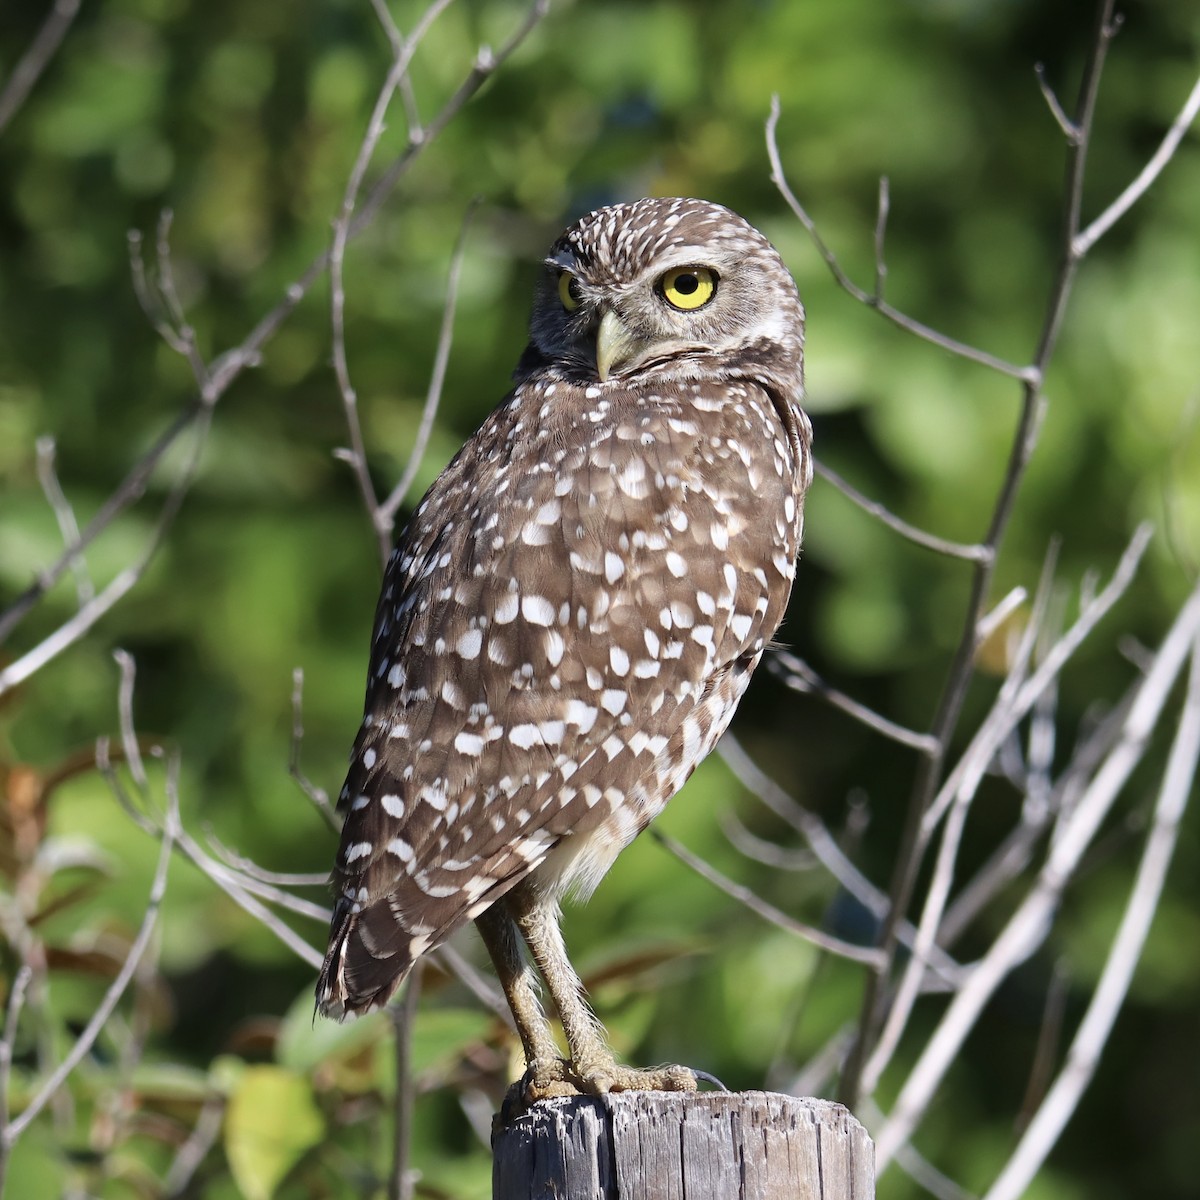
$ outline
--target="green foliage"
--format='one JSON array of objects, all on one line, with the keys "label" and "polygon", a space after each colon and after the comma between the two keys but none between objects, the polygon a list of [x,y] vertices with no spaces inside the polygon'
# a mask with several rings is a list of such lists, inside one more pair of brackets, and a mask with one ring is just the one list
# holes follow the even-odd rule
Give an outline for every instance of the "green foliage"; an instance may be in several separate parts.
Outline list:
[{"label": "green foliage", "polygon": [[[1018,362],[1032,355],[1056,250],[1064,146],[1031,74],[1038,61],[1063,98],[1074,94],[1091,6],[981,3],[596,3],[562,3],[423,155],[346,257],[347,348],[375,482],[386,493],[407,463],[425,399],[452,251],[469,201],[483,197],[468,238],[448,382],[409,506],[503,392],[522,344],[533,265],[564,221],[594,204],[651,193],[703,195],[736,207],[776,240],[808,307],[809,402],[820,458],[907,520],[954,539],[979,539],[989,517],[1018,412],[1018,386],[900,333],[839,291],[768,179],[762,122],[778,93],[780,150],[791,181],[854,279],[870,288],[878,175],[889,176],[888,298],[923,321]],[[156,337],[129,285],[126,231],[140,230],[151,249],[160,208],[171,207],[174,283],[206,358],[237,345],[324,247],[389,56],[365,1],[99,0],[87,5],[0,144],[0,610],[61,552],[61,534],[37,484],[35,438],[55,436],[60,480],[83,524],[195,393],[187,364]],[[154,564],[122,604],[0,707],[1,901],[39,923],[53,1002],[38,1038],[61,1055],[110,983],[143,914],[157,851],[92,767],[94,739],[117,734],[115,646],[135,656],[137,729],[179,751],[184,824],[276,872],[325,872],[335,839],[288,775],[293,669],[305,671],[303,771],[335,794],[359,714],[378,555],[351,473],[333,454],[348,438],[331,369],[328,285],[312,289],[217,408],[194,485]],[[388,1020],[312,1024],[312,971],[191,864],[176,860],[150,964],[64,1094],[16,1146],[7,1195],[159,1196],[176,1153],[210,1102],[225,1114],[188,1193],[210,1197],[372,1196],[382,1192],[396,1074]],[[1066,741],[1135,677],[1116,631],[1154,645],[1200,563],[1200,249],[1195,201],[1200,175],[1194,140],[1083,268],[1049,381],[1050,411],[999,567],[995,594],[1035,582],[1051,538],[1061,536],[1059,576],[1072,587],[1093,567],[1107,574],[1140,519],[1161,527],[1136,586],[1061,685],[1060,718]],[[862,974],[765,925],[644,838],[623,855],[588,907],[569,909],[566,934],[618,1050],[633,1061],[691,1061],[739,1087],[786,1083],[859,1006]],[[1191,1194],[1195,1162],[1177,1133],[1200,1114],[1200,1098],[1180,1050],[1200,1037],[1199,863],[1193,811],[1140,979],[1094,1087],[1034,1195]],[[818,482],[794,606],[780,637],[847,691],[908,725],[926,728],[962,620],[967,570],[908,545]],[[1128,890],[1136,841],[1117,828],[1046,952],[996,1000],[998,1033],[973,1043],[917,1142],[952,1175],[983,1188],[1012,1143],[1053,956],[1073,970],[1068,1018],[1076,1019]],[[913,758],[766,676],[757,679],[736,728],[759,762],[836,830],[846,824],[847,796],[865,796],[873,821],[853,857],[876,882],[888,879]],[[498,1098],[512,1071],[513,1040],[460,986],[430,970],[414,1035],[416,1165],[437,1195],[485,1195],[488,1157],[457,1098]],[[1191,84],[1200,29],[1190,5],[1137,4],[1111,51],[1084,207],[1093,215],[1139,171]],[[793,847],[798,838],[710,762],[663,817],[663,828],[790,914],[866,941],[873,931],[822,872],[769,870],[735,852],[720,825],[732,810],[756,835]],[[412,68],[415,99],[426,122],[464,78],[480,44],[500,45],[526,10],[515,2],[461,2],[435,23]],[[98,588],[138,557],[188,456],[179,446],[87,554]],[[2,648],[16,659],[77,610],[74,580],[64,578]],[[42,5],[7,10],[0,34],[0,84],[33,38]],[[17,1112],[44,1076],[33,1031],[23,1031],[12,1085]],[[1011,801],[997,798],[964,854],[975,865],[994,847]],[[402,151],[408,131],[397,99],[371,178]],[[1125,1144],[1135,1124],[1143,1158],[1096,1161],[1091,1146]],[[1174,1110],[1164,1128],[1140,1123],[1147,1094]],[[424,8],[406,0],[392,8],[406,32]],[[161,807],[165,775],[152,761],[149,797]],[[885,1196],[916,1195],[915,1184],[888,1176]],[[321,923],[295,918],[293,927],[316,947]],[[912,1062],[901,1054],[883,1094]]]},{"label": "green foliage", "polygon": [[324,1122],[313,1097],[311,1084],[302,1076],[285,1068],[271,1065],[238,1067],[236,1081],[232,1084],[225,1119],[224,1148],[234,1180],[246,1200],[270,1200],[283,1179],[303,1155],[318,1143],[324,1131]]}]

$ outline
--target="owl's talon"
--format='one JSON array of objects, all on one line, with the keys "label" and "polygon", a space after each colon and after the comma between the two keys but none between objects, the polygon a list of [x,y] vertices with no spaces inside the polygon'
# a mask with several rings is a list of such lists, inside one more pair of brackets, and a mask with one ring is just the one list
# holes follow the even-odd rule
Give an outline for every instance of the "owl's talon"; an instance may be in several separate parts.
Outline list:
[{"label": "owl's talon", "polygon": [[636,1068],[624,1066],[610,1060],[606,1062],[590,1063],[571,1067],[571,1074],[578,1091],[584,1094],[599,1096],[612,1092],[651,1091],[690,1092],[697,1090],[697,1073],[682,1065],[669,1065],[652,1068]]}]

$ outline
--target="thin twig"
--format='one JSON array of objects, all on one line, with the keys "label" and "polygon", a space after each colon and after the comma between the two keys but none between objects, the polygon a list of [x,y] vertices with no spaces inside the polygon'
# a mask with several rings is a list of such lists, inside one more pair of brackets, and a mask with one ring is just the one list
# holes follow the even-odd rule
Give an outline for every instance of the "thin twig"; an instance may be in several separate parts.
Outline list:
[{"label": "thin twig", "polygon": [[163,1192],[166,1197],[172,1198],[184,1195],[201,1164],[218,1139],[222,1131],[226,1105],[224,1096],[215,1094],[205,1100],[191,1132],[176,1154],[163,1182]]},{"label": "thin twig", "polygon": [[993,608],[980,618],[976,628],[976,641],[979,646],[987,641],[1006,620],[1026,601],[1028,594],[1024,587],[1018,586],[1010,590]]},{"label": "thin twig", "polygon": [[137,584],[144,574],[179,510],[195,476],[211,422],[211,410],[205,410],[200,416],[189,460],[165,499],[154,527],[138,559],[122,571],[88,603],[82,606],[66,621],[24,655],[0,672],[0,696],[18,685],[83,637],[107,612]]},{"label": "thin twig", "polygon": [[[329,258],[333,363],[351,446],[339,456],[352,467],[367,513],[375,526],[378,502],[367,464],[365,443],[358,411],[357,393],[351,381],[345,339],[345,300],[344,261],[351,230],[351,223],[368,167],[385,129],[386,113],[399,82],[406,74],[421,37],[452,0],[434,0],[409,39],[399,38],[393,61],[377,95],[369,120],[345,186],[341,207],[333,225],[333,235]],[[390,546],[376,528],[382,562],[386,562]]]},{"label": "thin twig", "polygon": [[898,327],[948,352],[1027,383],[1033,380],[1032,368],[1016,365],[971,345],[956,340],[918,321],[855,284],[845,272],[836,256],[820,236],[813,220],[792,191],[784,173],[776,139],[780,108],[778,96],[773,96],[766,126],[767,149],[771,167],[771,179],[794,214],[804,227],[839,286],[858,301],[875,310]]},{"label": "thin twig", "polygon": [[504,1022],[511,1030],[515,1031],[515,1022],[512,1012],[499,988],[493,985],[450,944],[446,943],[429,952],[431,958],[436,961],[450,974],[459,980],[483,1006]]},{"label": "thin twig", "polygon": [[[909,1142],[896,1149],[895,1163],[901,1171],[937,1200],[976,1200],[975,1194],[966,1190],[939,1170],[914,1148]],[[882,1123],[883,1114],[878,1105],[869,1099],[864,1101],[864,1118],[870,1129]]]},{"label": "thin twig", "polygon": [[[873,1095],[880,1078],[898,1047],[920,992],[924,971],[923,963],[938,940],[938,933],[954,879],[959,851],[969,812],[983,773],[981,769],[963,776],[946,819],[917,929],[917,938],[913,955],[905,967],[873,1050],[863,1067],[861,1085],[864,1094]],[[1010,668],[992,710],[1007,711],[1024,680],[1049,600],[1057,551],[1053,546],[1046,557],[1031,619],[1022,635]]]},{"label": "thin twig", "polygon": [[1137,529],[1118,563],[1108,584],[1081,612],[1077,620],[1058,638],[1030,676],[1007,702],[994,704],[965,751],[927,808],[922,823],[922,835],[930,836],[955,796],[967,788],[974,788],[992,760],[1002,741],[1048,689],[1055,684],[1066,663],[1131,585],[1153,532],[1149,524],[1145,523]]},{"label": "thin twig", "polygon": [[[755,764],[733,734],[727,732],[719,744],[718,753],[741,784],[767,807],[804,837],[813,852],[833,878],[874,917],[881,922],[888,910],[887,895],[868,880],[846,856],[820,818],[797,803]],[[934,968],[947,985],[955,987],[961,967],[948,955],[936,950],[933,957]],[[915,928],[905,920],[901,925],[900,936],[904,946],[911,946],[915,938]]]},{"label": "thin twig", "polygon": [[828,1083],[835,1075],[853,1039],[852,1022],[845,1022],[800,1068],[788,1077],[786,1085],[778,1089],[793,1096],[820,1096],[824,1094]]},{"label": "thin twig", "polygon": [[390,545],[396,512],[415,479],[422,463],[440,403],[452,342],[454,318],[467,234],[477,203],[473,201],[464,215],[452,256],[437,346],[423,411],[410,455],[401,478],[376,512],[376,524],[383,528]]},{"label": "thin twig", "polygon": [[[248,873],[221,861],[231,853],[209,832],[208,836],[220,856],[208,856],[214,870],[221,873],[223,877],[250,894],[323,926],[327,926],[331,916],[330,908],[295,896],[284,887],[277,886],[260,878],[258,874]],[[186,834],[181,840],[181,847],[190,858],[195,854],[205,854],[203,848]],[[327,882],[327,876],[304,876],[306,886]]]},{"label": "thin twig", "polygon": [[1077,141],[1080,135],[1079,129],[1066,113],[1046,77],[1044,64],[1038,62],[1034,67],[1035,76],[1040,90],[1052,115],[1068,142],[1073,143]]},{"label": "thin twig", "polygon": [[890,208],[890,198],[889,181],[887,176],[880,176],[874,242],[875,271],[874,296],[876,303],[883,303],[887,271],[885,253],[885,243],[886,229]]},{"label": "thin twig", "polygon": [[1126,996],[1158,906],[1200,757],[1200,635],[1193,635],[1188,691],[1161,785],[1153,821],[1121,924],[1082,1022],[1068,1052],[1066,1062],[1010,1158],[986,1196],[986,1200],[1020,1200],[1055,1144],[1090,1082]]},{"label": "thin twig", "polygon": [[[410,75],[406,72],[400,82],[399,88],[407,122],[410,139],[422,136],[422,130],[417,103]],[[402,51],[404,39],[387,6],[386,0],[371,0],[372,7],[389,42],[393,58],[398,58]]]},{"label": "thin twig", "polygon": [[1115,800],[1145,752],[1146,745],[1200,629],[1200,587],[1189,596],[1159,648],[1150,671],[1142,681],[1118,740],[1086,788],[1032,887],[1015,912],[960,987],[904,1083],[876,1143],[878,1170],[882,1171],[898,1146],[908,1141],[983,1008],[1003,979],[1044,941],[1062,894]]},{"label": "thin twig", "polygon": [[188,321],[176,288],[173,260],[170,247],[170,233],[173,222],[173,210],[165,207],[160,214],[156,232],[155,254],[159,295],[169,318],[175,336],[168,340],[189,363],[203,403],[212,406],[220,396],[212,391],[209,367],[199,352],[194,330]]},{"label": "thin twig", "polygon": [[252,880],[282,888],[305,887],[327,887],[329,880],[329,872],[315,872],[301,873],[268,871],[249,858],[224,845],[210,829],[206,829],[206,838],[217,859],[240,874]]},{"label": "thin twig", "polygon": [[[329,249],[325,249],[284,290],[284,298],[263,316],[241,343],[215,358],[209,368],[209,379],[202,398],[191,403],[147,451],[87,525],[77,545],[69,547],[28,586],[0,617],[0,643],[4,642],[18,623],[35,607],[69,567],[74,558],[108,527],[116,515],[142,494],[145,484],[161,459],[202,412],[222,397],[244,370],[259,363],[263,349],[329,267]],[[371,189],[350,226],[349,237],[356,237],[369,225],[392,190],[423,151],[427,149],[465,105],[529,35],[548,12],[548,0],[534,0],[525,17],[499,51],[480,50],[464,80],[416,140],[411,140]]]},{"label": "thin twig", "polygon": [[40,571],[36,579],[0,616],[0,645],[4,642],[19,623],[58,581],[76,559],[112,522],[128,505],[141,497],[154,470],[179,437],[196,419],[202,410],[197,401],[181,412],[129,472],[85,527],[76,543],[66,549],[52,565]]},{"label": "thin twig", "polygon": [[1052,970],[1043,1006],[1040,1027],[1024,1096],[1014,1122],[1019,1133],[1027,1129],[1032,1114],[1045,1098],[1047,1084],[1059,1055],[1062,1028],[1069,991],[1069,973],[1064,961],[1060,959]]},{"label": "thin twig", "polygon": [[393,1144],[392,1167],[388,1183],[388,1200],[411,1200],[416,1173],[409,1170],[410,1150],[415,1089],[412,1068],[411,1042],[421,991],[423,960],[418,959],[410,973],[401,1005],[388,1008],[393,1027],[396,1076],[393,1109]]},{"label": "thin twig", "polygon": [[750,832],[733,811],[723,811],[720,816],[721,829],[732,846],[745,857],[762,865],[789,872],[805,872],[820,866],[819,861],[812,851],[781,846],[777,842],[759,837]]},{"label": "thin twig", "polygon": [[1083,257],[1146,192],[1173,157],[1180,143],[1200,112],[1200,78],[1194,85],[1183,107],[1157,149],[1140,172],[1115,200],[1073,240],[1072,251],[1078,257]]},{"label": "thin twig", "polygon": [[[79,547],[79,530],[74,511],[64,493],[55,471],[56,447],[55,439],[49,435],[38,438],[35,444],[38,478],[47,501],[55,515],[64,544],[69,548]],[[95,595],[95,589],[88,570],[86,559],[82,553],[77,553],[71,558],[70,567],[75,579],[78,603],[81,607],[89,602]]]},{"label": "thin twig", "polygon": [[926,754],[938,748],[932,737],[903,727],[868,708],[825,682],[807,663],[788,651],[778,650],[768,657],[766,663],[768,669],[795,692],[817,696],[882,736]]},{"label": "thin twig", "polygon": [[[303,961],[315,969],[319,969],[323,961],[323,955],[297,935],[291,928],[252,894],[262,886],[246,880],[205,853],[202,849],[181,827],[177,832],[176,839],[179,850],[228,895],[240,908],[266,928]],[[314,912],[301,913],[318,920]],[[322,919],[327,923],[329,918],[328,909]],[[305,903],[291,898],[293,904]]]},{"label": "thin twig", "polygon": [[118,693],[118,712],[124,757],[135,783],[144,792],[148,785],[148,780],[143,762],[133,717],[133,698],[136,679],[136,663],[129,653],[119,648],[113,656],[120,670],[121,677]]},{"label": "thin twig", "polygon": [[30,1100],[21,1114],[10,1123],[0,1136],[0,1145],[8,1151],[43,1109],[91,1049],[132,979],[153,932],[166,887],[176,825],[175,807],[173,801],[165,826],[158,862],[141,924],[122,966],[86,1025],[58,1066]]},{"label": "thin twig", "polygon": [[31,43],[14,68],[0,94],[0,132],[3,132],[23,103],[59,47],[80,8],[80,0],[56,0]]},{"label": "thin twig", "polygon": [[340,831],[341,821],[329,801],[328,793],[311,782],[300,766],[301,750],[304,736],[303,713],[304,671],[298,667],[293,670],[292,712],[292,732],[289,759],[289,774],[320,813],[328,825],[335,833]]},{"label": "thin twig", "polygon": [[695,872],[754,913],[778,928],[810,942],[822,950],[848,960],[874,966],[878,964],[879,950],[847,942],[815,927],[799,921],[771,905],[750,889],[735,883],[669,836],[652,828],[651,836],[670,853]]},{"label": "thin twig", "polygon": [[846,1065],[839,1097],[852,1108],[858,1099],[862,1067],[885,1017],[886,983],[896,946],[898,925],[909,905],[930,833],[925,815],[935,796],[945,757],[973,677],[978,629],[995,570],[995,554],[1007,529],[1020,487],[1035,447],[1046,405],[1042,382],[1056,346],[1062,320],[1080,260],[1073,252],[1099,81],[1111,37],[1113,0],[1100,0],[1091,50],[1081,79],[1075,122],[1080,136],[1067,149],[1067,183],[1064,189],[1060,264],[1050,286],[1042,326],[1031,366],[1015,376],[1022,381],[1021,407],[1004,476],[983,543],[994,551],[991,560],[975,564],[962,630],[930,730],[940,745],[939,752],[918,760],[889,892],[891,905],[881,940],[889,967],[869,977],[864,991],[858,1039]]},{"label": "thin twig", "polygon": [[957,543],[927,532],[904,521],[880,503],[869,498],[855,488],[839,474],[819,460],[815,460],[815,471],[855,504],[905,538],[920,546],[950,557],[976,562],[990,561],[993,551],[986,546]]},{"label": "thin twig", "polygon": [[9,1091],[12,1065],[20,1017],[29,985],[33,977],[33,968],[27,963],[22,963],[11,982],[6,1008],[3,1035],[0,1039],[0,1196],[4,1195],[4,1189],[12,1142],[8,1140],[9,1120]]}]

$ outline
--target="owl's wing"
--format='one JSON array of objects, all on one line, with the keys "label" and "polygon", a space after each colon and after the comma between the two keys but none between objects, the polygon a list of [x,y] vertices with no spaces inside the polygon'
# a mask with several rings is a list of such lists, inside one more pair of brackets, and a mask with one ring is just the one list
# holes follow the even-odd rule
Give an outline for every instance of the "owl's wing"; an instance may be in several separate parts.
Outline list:
[{"label": "owl's wing", "polygon": [[[589,412],[545,403],[537,428],[524,429],[512,402],[498,409],[426,496],[392,558],[378,612],[366,715],[339,804],[346,816],[335,874],[338,895],[331,946],[318,990],[322,1006],[335,1015],[384,1002],[412,961],[557,853],[563,880],[593,887],[613,858],[680,786],[719,736],[786,604],[799,537],[794,449],[766,395],[739,383],[727,386],[706,405],[615,395]],[[750,437],[771,448],[769,454],[747,452]]]}]

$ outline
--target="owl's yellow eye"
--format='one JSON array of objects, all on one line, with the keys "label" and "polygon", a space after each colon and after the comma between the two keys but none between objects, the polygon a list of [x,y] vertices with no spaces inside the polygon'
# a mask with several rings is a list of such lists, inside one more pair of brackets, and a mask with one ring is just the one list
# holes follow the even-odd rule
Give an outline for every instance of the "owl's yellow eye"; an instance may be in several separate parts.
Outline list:
[{"label": "owl's yellow eye", "polygon": [[704,267],[685,267],[669,271],[659,280],[659,287],[664,298],[675,308],[686,311],[699,309],[709,302],[715,294],[718,279],[714,271]]},{"label": "owl's yellow eye", "polygon": [[565,271],[559,275],[558,291],[561,302],[565,310],[569,312],[575,311],[582,302],[582,293],[577,277]]}]

